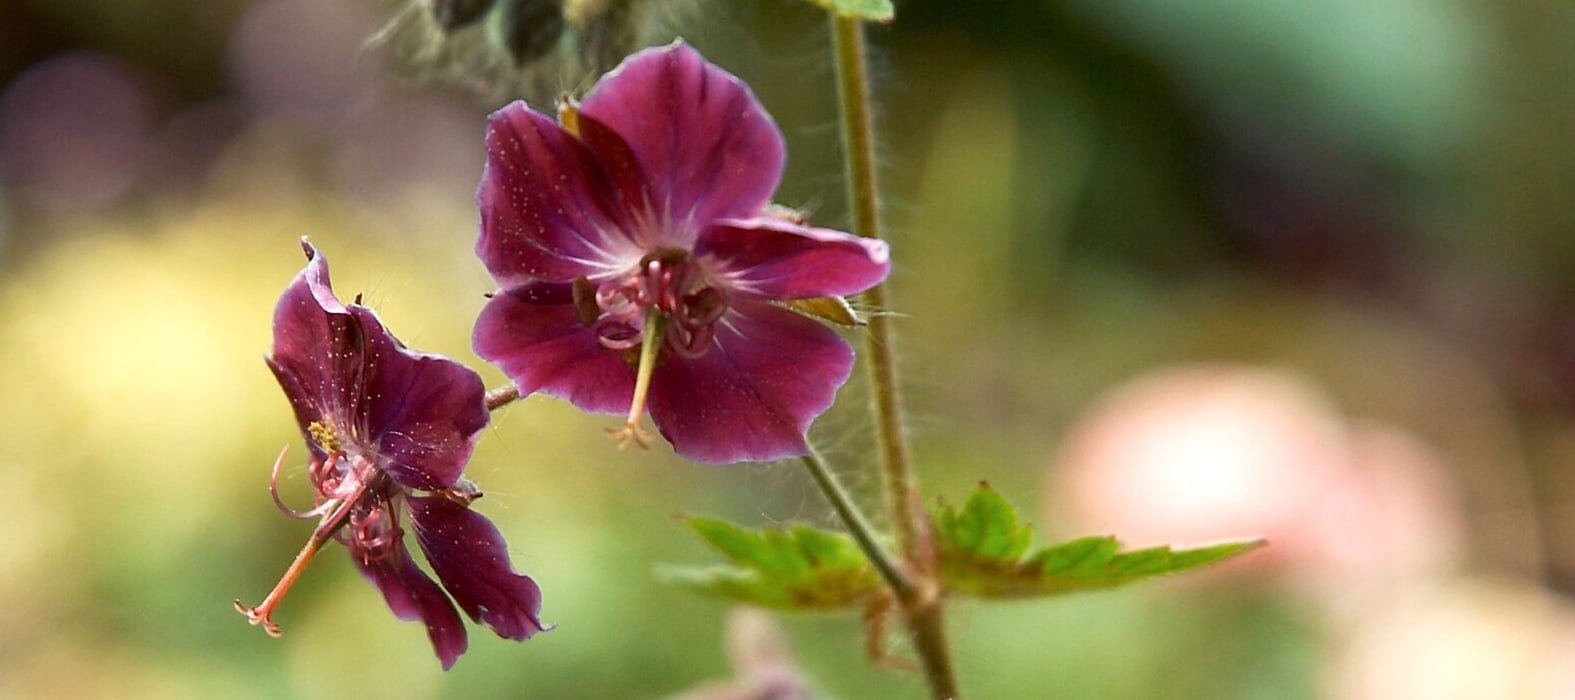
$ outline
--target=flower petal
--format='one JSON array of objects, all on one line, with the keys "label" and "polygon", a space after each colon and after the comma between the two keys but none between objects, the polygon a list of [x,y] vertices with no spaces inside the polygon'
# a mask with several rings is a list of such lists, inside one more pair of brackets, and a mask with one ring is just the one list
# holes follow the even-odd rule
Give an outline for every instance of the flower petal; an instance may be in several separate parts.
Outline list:
[{"label": "flower petal", "polygon": [[707,62],[697,51],[677,41],[671,45],[643,50],[629,57],[618,68],[606,75],[581,103],[581,112],[620,135],[637,157],[648,180],[650,200],[657,205],[658,229],[678,236],[658,244],[687,248],[703,225],[716,218],[753,216],[763,209],[780,180],[785,160],[784,142],[778,128],[742,80]]},{"label": "flower petal", "polygon": [[435,573],[460,607],[474,620],[491,628],[504,638],[523,640],[544,629],[539,619],[541,592],[533,580],[512,570],[503,537],[489,520],[465,506],[443,497],[411,497],[407,499],[417,539]]},{"label": "flower petal", "polygon": [[516,382],[523,396],[539,391],[567,400],[586,412],[617,413],[627,410],[633,394],[634,372],[619,354],[603,349],[592,330],[582,322],[572,300],[570,285],[542,283],[499,293],[484,307],[474,330],[473,345],[477,354],[502,368],[506,375]]},{"label": "flower petal", "polygon": [[321,458],[326,454],[311,438],[307,428],[312,423],[343,424],[349,421],[353,410],[359,406],[358,393],[351,388],[359,382],[362,359],[361,327],[331,291],[327,259],[303,238],[301,244],[309,262],[285,290],[275,308],[273,327],[274,341],[272,353],[266,360],[290,401],[307,443],[315,456]]},{"label": "flower petal", "polygon": [[762,217],[753,219],[720,221],[705,230],[696,246],[696,255],[713,257],[716,265],[737,289],[771,299],[795,299],[856,294],[880,283],[890,271],[889,250],[885,242],[834,230],[808,227],[779,219]]},{"label": "flower petal", "polygon": [[352,558],[363,576],[382,592],[389,607],[399,619],[409,621],[420,620],[425,622],[431,642],[444,670],[448,670],[468,648],[467,634],[462,621],[454,607],[442,590],[415,565],[402,542],[397,544],[390,555],[369,563],[352,554]]},{"label": "flower petal", "polygon": [[368,372],[365,384],[366,438],[373,441],[372,450],[382,460],[380,466],[406,488],[435,490],[451,487],[463,471],[480,431],[487,425],[490,415],[485,403],[485,386],[476,372],[446,357],[407,349],[388,333],[370,309],[351,304],[350,311],[365,329]]},{"label": "flower petal", "polygon": [[406,349],[368,308],[356,304],[344,305],[331,292],[326,257],[302,240],[309,263],[282,295],[275,312],[273,355],[266,359],[290,400],[308,446],[319,459],[326,455],[308,430],[311,423],[321,423],[343,433],[338,437],[378,456],[380,465],[405,487],[435,490],[450,487],[462,472],[477,434],[488,422],[484,387],[478,374],[451,359]]},{"label": "flower petal", "polygon": [[855,358],[852,350],[842,338],[816,321],[762,302],[737,303],[717,324],[714,344],[701,356],[691,360],[669,357],[655,370],[648,411],[678,455],[708,463],[763,461],[808,454],[805,435],[812,421],[832,404],[837,389],[848,378]]},{"label": "flower petal", "polygon": [[481,232],[476,251],[496,280],[504,287],[520,286],[534,280],[567,281],[580,276],[591,277],[632,264],[642,254],[628,238],[629,227],[610,180],[591,150],[549,118],[531,110],[522,102],[515,102],[496,111],[488,118],[487,161],[477,196],[481,214]]}]

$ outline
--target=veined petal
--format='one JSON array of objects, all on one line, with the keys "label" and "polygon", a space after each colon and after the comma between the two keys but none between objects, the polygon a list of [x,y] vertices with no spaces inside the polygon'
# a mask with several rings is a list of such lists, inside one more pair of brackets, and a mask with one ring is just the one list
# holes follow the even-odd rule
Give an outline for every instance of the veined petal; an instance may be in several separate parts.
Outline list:
[{"label": "veined petal", "polygon": [[737,303],[716,325],[714,344],[696,359],[669,358],[654,371],[649,409],[652,418],[679,455],[702,462],[721,463],[764,461],[808,454],[805,435],[813,420],[831,406],[837,389],[849,377],[855,353],[840,336],[819,323],[788,310],[757,302]]},{"label": "veined petal", "polygon": [[457,603],[473,620],[486,625],[505,638],[523,640],[544,629],[539,619],[541,592],[533,580],[512,570],[503,537],[489,520],[465,506],[443,497],[409,497],[407,501],[417,539],[435,573]]},{"label": "veined petal", "polygon": [[703,231],[695,249],[698,256],[713,258],[713,267],[737,289],[769,299],[792,299],[849,295],[864,291],[884,280],[890,270],[889,250],[885,242],[856,236],[841,231],[803,226],[779,219],[760,217],[751,219],[719,221]]},{"label": "veined petal", "polygon": [[488,421],[481,378],[473,371],[447,358],[406,349],[368,308],[356,304],[344,305],[334,296],[329,279],[326,257],[302,240],[309,263],[283,294],[275,310],[273,354],[266,360],[290,400],[308,446],[319,459],[326,455],[308,427],[316,422],[339,432],[338,438],[377,455],[383,468],[405,487],[432,490],[450,487],[462,471],[476,435]]},{"label": "veined petal", "polygon": [[351,304],[350,311],[366,330],[366,361],[370,371],[365,382],[366,436],[384,468],[396,481],[407,488],[435,490],[451,487],[463,470],[471,454],[476,437],[489,421],[483,381],[476,372],[446,357],[410,350],[390,335],[370,309]]},{"label": "veined petal", "polygon": [[331,291],[327,259],[304,239],[300,242],[309,262],[285,290],[275,308],[273,327],[274,341],[272,352],[266,360],[287,395],[309,447],[318,458],[324,456],[322,449],[311,438],[306,428],[314,422],[337,425],[352,421],[354,411],[360,406],[358,384],[361,378],[362,344],[361,327]]},{"label": "veined petal", "polygon": [[752,216],[763,209],[780,180],[785,160],[784,142],[778,128],[743,82],[712,64],[687,45],[679,43],[644,50],[629,57],[618,68],[607,74],[583,100],[580,111],[619,135],[636,156],[647,179],[658,231],[674,238],[654,242],[659,245],[688,248],[701,227],[715,218]]},{"label": "veined petal", "polygon": [[518,385],[523,396],[539,391],[569,401],[583,410],[600,413],[617,413],[628,410],[634,387],[634,372],[617,353],[607,351],[599,343],[592,329],[583,324],[573,303],[570,285],[541,283],[499,293],[484,307],[473,333],[473,347],[479,356],[498,365]]},{"label": "veined petal", "polygon": [[410,621],[420,620],[426,624],[431,641],[444,670],[450,669],[457,659],[468,647],[467,633],[457,611],[442,590],[415,565],[402,542],[397,544],[389,556],[369,563],[351,555],[362,575],[382,592],[389,607],[399,619]]},{"label": "veined petal", "polygon": [[595,118],[582,112],[574,117],[579,138],[593,151],[617,192],[619,206],[630,217],[632,225],[630,236],[647,249],[657,247],[666,240],[666,236],[656,224],[652,214],[656,209],[651,183],[638,157],[623,137]]},{"label": "veined petal", "polygon": [[567,281],[579,276],[592,277],[632,263],[642,254],[628,237],[629,224],[616,200],[611,182],[591,150],[549,118],[531,110],[521,101],[496,110],[488,119],[487,160],[477,197],[481,215],[481,233],[475,251],[503,287],[519,286],[534,280]]}]

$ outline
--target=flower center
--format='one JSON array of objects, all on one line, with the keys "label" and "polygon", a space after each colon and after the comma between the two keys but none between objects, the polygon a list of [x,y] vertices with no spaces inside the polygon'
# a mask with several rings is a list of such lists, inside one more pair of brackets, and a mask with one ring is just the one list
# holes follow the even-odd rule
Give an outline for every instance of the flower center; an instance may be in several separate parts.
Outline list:
[{"label": "flower center", "polygon": [[726,292],[711,283],[703,268],[684,250],[665,249],[646,255],[632,270],[595,286],[593,298],[578,298],[582,314],[588,318],[602,346],[612,350],[626,351],[643,343],[643,331],[650,311],[654,310],[667,320],[661,339],[663,348],[689,358],[699,357],[707,351],[714,336],[713,325],[729,309]]},{"label": "flower center", "polygon": [[280,636],[280,629],[271,619],[272,612],[328,539],[336,539],[346,545],[358,559],[367,564],[386,558],[394,551],[403,534],[395,514],[395,501],[400,489],[366,454],[347,451],[330,426],[315,422],[308,426],[308,432],[327,455],[311,461],[309,475],[315,488],[315,508],[302,512],[293,510],[284,505],[277,492],[277,475],[284,458],[284,451],[275,463],[270,489],[279,508],[294,517],[321,517],[311,537],[271,592],[259,606],[249,607],[236,600],[235,607],[254,625],[261,625],[270,636]]},{"label": "flower center", "polygon": [[632,442],[644,449],[652,438],[639,425],[653,373],[665,350],[690,359],[702,356],[714,341],[714,325],[729,309],[726,291],[712,284],[706,272],[685,250],[666,249],[645,255],[632,270],[594,286],[585,279],[575,283],[575,303],[583,320],[591,326],[602,347],[625,353],[626,360],[636,365],[636,382],[626,425],[608,431],[623,447]]}]

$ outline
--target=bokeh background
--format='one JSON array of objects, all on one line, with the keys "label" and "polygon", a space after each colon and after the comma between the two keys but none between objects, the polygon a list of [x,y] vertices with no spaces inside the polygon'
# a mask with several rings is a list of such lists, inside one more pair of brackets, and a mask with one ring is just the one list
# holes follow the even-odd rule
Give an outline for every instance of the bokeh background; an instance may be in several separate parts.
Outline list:
[{"label": "bokeh background", "polygon": [[[1575,6],[1561,0],[1192,0],[908,0],[893,25],[874,29],[888,217],[898,266],[891,281],[922,477],[929,495],[958,500],[986,478],[1054,538],[1107,531],[1139,544],[1265,534],[1271,547],[1212,573],[1093,596],[1002,605],[957,601],[949,618],[964,686],[977,698],[1575,698],[1575,217]],[[362,294],[409,345],[451,355],[503,383],[471,353],[467,337],[490,281],[472,253],[483,116],[502,102],[471,87],[416,80],[391,44],[366,44],[406,8],[357,0],[8,0],[0,9],[0,563],[0,697],[661,697],[734,674],[722,645],[727,606],[657,584],[653,566],[713,561],[672,516],[691,511],[757,524],[831,519],[795,464],[705,468],[656,452],[620,453],[601,433],[606,422],[540,397],[498,413],[469,468],[520,567],[541,582],[552,632],[518,645],[473,628],[471,652],[443,675],[419,626],[396,621],[341,555],[322,556],[281,607],[282,641],[245,625],[229,601],[261,599],[308,534],[309,525],[278,515],[266,495],[268,467],[282,444],[301,451],[287,405],[264,366],[274,299],[303,263],[296,240],[306,234],[330,257],[340,295]],[[788,136],[791,162],[778,198],[824,225],[846,225],[824,18],[805,2],[712,0],[668,7],[643,37],[659,43],[679,34],[750,83]],[[835,698],[920,697],[919,680],[870,669],[851,616],[778,617],[804,677]],[[876,503],[861,388],[855,381],[814,433],[861,495]],[[299,468],[284,478],[286,497],[306,501],[309,486]],[[586,83],[552,73],[532,88],[577,90]]]}]

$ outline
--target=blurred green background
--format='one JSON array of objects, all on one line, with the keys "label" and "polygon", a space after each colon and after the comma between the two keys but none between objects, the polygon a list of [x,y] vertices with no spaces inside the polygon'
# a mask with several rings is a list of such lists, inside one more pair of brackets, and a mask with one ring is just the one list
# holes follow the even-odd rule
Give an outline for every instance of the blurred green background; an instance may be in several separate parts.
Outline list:
[{"label": "blurred green background", "polygon": [[[929,494],[960,501],[976,480],[989,479],[1053,537],[1108,531],[1135,542],[1268,534],[1271,548],[1210,575],[1087,597],[999,606],[958,600],[949,618],[963,685],[977,698],[1558,698],[1575,696],[1575,618],[1566,599],[1575,577],[1575,6],[1562,0],[1283,0],[908,0],[892,25],[873,29],[894,270],[892,281],[921,473]],[[246,626],[229,601],[261,599],[310,531],[273,510],[266,491],[269,464],[282,444],[302,453],[288,407],[263,364],[273,301],[303,263],[296,240],[306,234],[329,256],[340,295],[361,293],[408,345],[451,355],[503,383],[469,351],[470,325],[491,283],[473,254],[483,115],[501,103],[464,89],[404,80],[367,41],[399,8],[354,0],[10,0],[0,7],[0,349],[0,513],[0,697],[662,697],[732,674],[721,647],[726,606],[656,584],[654,565],[712,561],[672,516],[696,511],[751,524],[832,519],[795,464],[709,468],[615,449],[598,419],[540,397],[498,413],[469,468],[519,567],[539,580],[553,631],[518,645],[473,627],[470,653],[443,675],[419,626],[396,621],[340,554],[320,558],[280,609],[281,641]],[[711,0],[662,10],[651,42],[682,36],[752,85],[790,141],[790,164],[778,198],[827,226],[846,226],[824,18],[805,2]],[[835,698],[920,697],[918,678],[870,669],[853,617],[781,617],[809,682]],[[859,494],[878,504],[857,380],[815,431]],[[303,469],[283,478],[287,500],[309,499]]]}]

